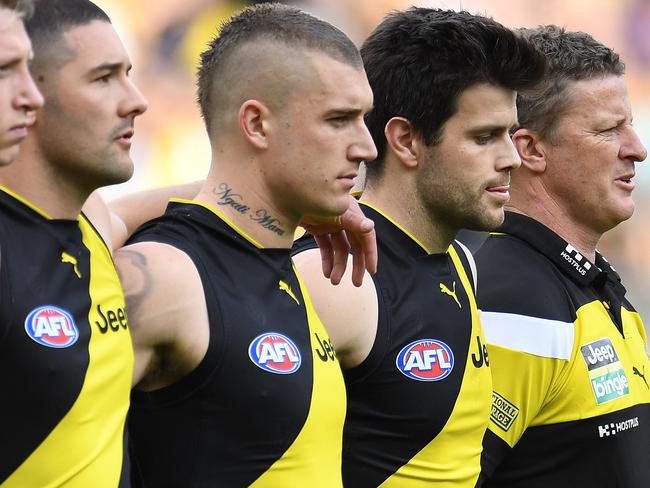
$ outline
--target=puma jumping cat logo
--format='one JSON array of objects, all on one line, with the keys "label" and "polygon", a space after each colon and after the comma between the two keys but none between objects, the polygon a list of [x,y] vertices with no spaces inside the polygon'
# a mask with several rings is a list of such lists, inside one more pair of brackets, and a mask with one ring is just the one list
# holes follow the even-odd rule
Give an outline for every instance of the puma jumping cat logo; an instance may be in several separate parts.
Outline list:
[{"label": "puma jumping cat logo", "polygon": [[66,252],[65,251],[61,253],[61,262],[71,264],[73,267],[73,269],[78,278],[81,278],[81,275],[79,271],[77,266],[77,262],[76,258],[75,258]]},{"label": "puma jumping cat logo", "polygon": [[282,280],[281,279],[278,283],[279,287],[280,290],[285,292],[299,305],[301,305],[299,301],[292,291],[290,287],[287,283]]},{"label": "puma jumping cat logo", "polygon": [[439,285],[441,293],[448,295],[453,298],[456,303],[458,304],[459,308],[462,308],[462,306],[456,295],[456,283],[454,280],[451,291],[445,284],[441,283]]}]

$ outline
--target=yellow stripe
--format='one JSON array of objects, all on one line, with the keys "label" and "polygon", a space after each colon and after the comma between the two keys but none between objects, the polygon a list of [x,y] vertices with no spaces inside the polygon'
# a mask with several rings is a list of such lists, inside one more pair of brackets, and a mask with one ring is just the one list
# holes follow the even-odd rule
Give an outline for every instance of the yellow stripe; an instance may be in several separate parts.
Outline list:
[{"label": "yellow stripe", "polygon": [[177,198],[173,198],[169,200],[172,202],[187,204],[197,205],[205,208],[215,214],[234,230],[244,238],[256,247],[262,249],[265,247],[261,244],[231,221],[230,219],[210,205],[206,203],[194,200],[188,200]]},{"label": "yellow stripe", "polygon": [[91,271],[90,294],[92,301],[88,318],[91,325],[91,335],[88,348],[89,362],[82,390],[70,410],[30,457],[20,466],[4,484],[1,488],[24,488],[28,487],[51,488],[63,486],[67,488],[115,488],[119,482],[123,459],[123,433],[126,414],[128,409],[130,388],[133,366],[133,352],[129,332],[121,327],[116,333],[110,330],[105,334],[100,333],[94,322],[102,320],[97,311],[97,305],[101,304],[103,312],[124,307],[124,298],[118,278],[109,253],[103,242],[86,221],[82,219],[80,223],[84,244],[91,252]]},{"label": "yellow stripe", "polygon": [[346,393],[340,366],[337,360],[322,361],[314,353],[318,346],[314,332],[323,340],[329,336],[314,309],[305,285],[298,277],[307,312],[309,323],[313,363],[313,387],[309,413],[301,432],[282,457],[250,486],[257,488],[270,488],[308,486],[314,488],[337,488],[342,486],[341,472],[342,456],[342,436],[346,405]]},{"label": "yellow stripe", "polygon": [[405,234],[417,244],[427,252],[427,254],[431,254],[431,251],[422,243],[414,236],[407,230],[389,216],[384,212],[376,207],[364,201],[361,200],[358,202],[374,210],[379,213],[388,220]]},{"label": "yellow stripe", "polygon": [[43,210],[38,207],[22,197],[8,188],[4,186],[0,185],[0,190],[6,193],[22,203],[26,206],[30,208],[45,218],[49,220],[54,219],[50,215]]},{"label": "yellow stripe", "polygon": [[491,405],[492,384],[489,367],[476,368],[472,362],[471,352],[477,348],[475,337],[480,336],[483,345],[485,342],[470,282],[455,249],[451,245],[448,250],[470,302],[472,323],[472,328],[462,384],[452,412],[443,430],[426,446],[384,482],[380,487],[401,488],[427,487],[446,488],[473,488],[479,475],[483,435],[487,426]]}]

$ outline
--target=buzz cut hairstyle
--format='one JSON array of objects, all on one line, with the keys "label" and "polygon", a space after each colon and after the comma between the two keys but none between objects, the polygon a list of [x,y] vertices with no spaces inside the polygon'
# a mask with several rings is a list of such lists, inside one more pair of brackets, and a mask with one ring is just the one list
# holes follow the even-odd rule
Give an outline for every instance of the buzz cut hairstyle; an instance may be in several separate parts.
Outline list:
[{"label": "buzz cut hairstyle", "polygon": [[517,105],[520,126],[536,131],[541,137],[553,143],[557,140],[557,126],[560,119],[571,107],[571,86],[574,82],[609,76],[624,76],[625,66],[618,53],[599,42],[586,32],[568,31],[555,25],[545,25],[533,29],[521,28],[518,32],[533,44],[546,56],[549,66],[547,75],[532,89],[519,92],[517,98]]},{"label": "buzz cut hairstyle", "polygon": [[375,102],[374,108],[365,119],[378,151],[378,158],[367,167],[368,178],[381,175],[387,146],[384,132],[387,122],[394,117],[405,117],[427,145],[431,146],[440,143],[445,123],[458,111],[458,100],[464,91],[478,84],[485,83],[517,91],[534,85],[540,81],[546,69],[546,62],[542,54],[529,42],[491,18],[460,11],[413,7],[404,11],[396,11],[388,14],[362,45],[361,53]]},{"label": "buzz cut hairstyle", "polygon": [[0,7],[13,11],[20,18],[25,20],[31,17],[33,13],[34,9],[34,5],[33,0],[0,0]]},{"label": "buzz cut hairstyle", "polygon": [[89,0],[34,0],[34,11],[32,16],[25,21],[25,28],[32,42],[35,58],[34,63],[37,64],[41,59],[40,53],[58,42],[69,28],[86,25],[96,20],[111,23],[109,16],[99,7]]},{"label": "buzz cut hairstyle", "polygon": [[334,26],[299,9],[278,3],[262,3],[245,8],[221,26],[219,34],[212,39],[207,48],[201,55],[197,78],[198,102],[208,133],[212,133],[213,115],[223,108],[218,106],[214,94],[215,90],[224,89],[221,80],[237,66],[237,53],[241,47],[255,43],[277,43],[291,48],[321,52],[339,61],[360,69],[363,65],[358,49],[345,33]]}]

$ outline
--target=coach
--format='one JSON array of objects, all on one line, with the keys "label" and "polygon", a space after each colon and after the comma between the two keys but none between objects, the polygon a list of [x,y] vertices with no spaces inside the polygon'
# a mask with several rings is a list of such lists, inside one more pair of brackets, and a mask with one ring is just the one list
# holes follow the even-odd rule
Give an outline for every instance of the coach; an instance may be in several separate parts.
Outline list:
[{"label": "coach", "polygon": [[644,160],[647,154],[632,126],[632,115],[624,78],[624,65],[617,54],[588,35],[548,26],[522,32],[548,56],[550,73],[536,90],[520,93],[517,102],[520,125],[513,138],[523,164],[512,176],[511,199],[503,226],[487,240],[476,256],[478,271],[478,304],[481,309],[493,378],[494,391],[490,425],[485,437],[482,463],[484,487],[579,487],[638,488],[650,486],[650,362],[646,353],[647,340],[641,318],[625,297],[625,290],[615,269],[595,250],[602,235],[632,215],[635,163]]}]

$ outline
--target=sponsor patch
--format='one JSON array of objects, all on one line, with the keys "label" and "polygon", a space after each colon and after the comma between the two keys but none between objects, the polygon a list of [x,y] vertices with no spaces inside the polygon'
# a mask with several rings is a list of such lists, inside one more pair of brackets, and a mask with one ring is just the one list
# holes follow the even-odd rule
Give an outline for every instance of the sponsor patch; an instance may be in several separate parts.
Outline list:
[{"label": "sponsor patch", "polygon": [[589,371],[618,362],[619,359],[609,338],[605,338],[588,344],[581,347],[581,352],[586,363]]},{"label": "sponsor patch", "polygon": [[598,432],[600,438],[614,436],[619,433],[631,429],[636,428],[640,425],[638,417],[634,417],[626,420],[617,422],[613,422],[598,426]]},{"label": "sponsor patch", "polygon": [[431,339],[422,339],[413,342],[403,348],[399,353],[396,360],[396,365],[399,371],[409,378],[420,381],[438,381],[443,379],[451,373],[454,365],[454,356],[450,347],[442,341]]},{"label": "sponsor patch", "polygon": [[587,367],[590,381],[597,404],[608,402],[629,394],[629,390],[628,379],[617,354],[610,339],[604,338],[581,346],[580,350]]},{"label": "sponsor patch", "polygon": [[301,364],[301,355],[298,348],[292,340],[286,336],[275,332],[269,332],[256,337],[249,346],[248,351],[249,357],[254,364],[265,371],[278,374],[290,374],[296,372],[299,368]]},{"label": "sponsor patch", "polygon": [[39,344],[53,348],[66,348],[71,346],[78,340],[79,334],[77,327],[71,314],[62,308],[50,305],[46,305],[37,308],[31,311],[25,319],[25,329],[29,337]]},{"label": "sponsor patch", "polygon": [[497,393],[493,391],[492,396],[492,404],[490,417],[493,422],[505,431],[508,431],[512,424],[513,424],[519,413],[519,409],[513,404]]}]

